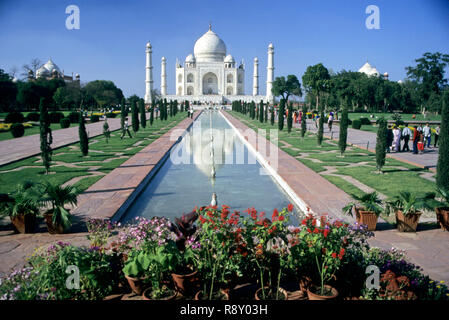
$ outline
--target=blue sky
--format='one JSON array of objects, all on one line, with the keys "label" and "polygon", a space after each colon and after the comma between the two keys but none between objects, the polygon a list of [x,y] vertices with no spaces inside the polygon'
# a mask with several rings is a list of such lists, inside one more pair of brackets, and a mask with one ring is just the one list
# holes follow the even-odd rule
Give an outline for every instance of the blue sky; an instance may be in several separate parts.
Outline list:
[{"label": "blue sky", "polygon": [[[294,74],[301,78],[307,66],[321,62],[327,67],[337,72],[343,69],[357,71],[367,60],[381,72],[389,72],[391,81],[405,78],[405,67],[414,64],[414,60],[427,51],[449,53],[449,0],[372,0],[368,1],[348,0],[305,1],[295,0],[229,0],[225,1],[209,0],[148,0],[144,1],[88,0],[42,0],[36,1],[10,0],[0,0],[0,68],[9,71],[12,66],[20,67],[36,57],[45,62],[50,57],[67,74],[80,73],[82,82],[100,79],[113,80],[126,96],[133,94],[144,96],[145,62],[145,43],[150,40],[153,46],[153,72],[155,88],[160,89],[160,62],[162,55],[167,58],[168,93],[174,94],[175,68],[176,57],[182,61],[192,52],[195,41],[208,30],[208,23],[212,22],[213,29],[226,43],[228,53],[232,54],[237,61],[244,59],[246,63],[246,94],[252,94],[253,57],[259,57],[260,91],[265,94],[267,47],[270,41],[275,45],[275,76]],[[67,30],[65,26],[66,17],[65,8],[72,3],[80,8],[80,30]],[[380,10],[380,30],[368,30],[365,26],[366,15],[365,8],[369,5],[377,5]]]}]

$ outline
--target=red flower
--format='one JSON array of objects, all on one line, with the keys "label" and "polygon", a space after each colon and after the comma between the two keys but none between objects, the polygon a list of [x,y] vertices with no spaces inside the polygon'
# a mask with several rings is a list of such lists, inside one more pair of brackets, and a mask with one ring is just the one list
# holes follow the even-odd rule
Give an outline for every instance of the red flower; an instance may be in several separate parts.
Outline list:
[{"label": "red flower", "polygon": [[323,233],[324,237],[326,238],[328,236],[329,230],[330,229],[325,229]]},{"label": "red flower", "polygon": [[335,253],[332,253],[332,258],[337,258],[337,253],[333,252]]},{"label": "red flower", "polygon": [[275,209],[274,208],[272,216],[272,219],[273,221],[275,217],[278,217],[278,211],[279,210]]},{"label": "red flower", "polygon": [[314,234],[318,234],[319,233],[319,229],[315,228],[313,232]]},{"label": "red flower", "polygon": [[284,219],[284,216],[280,216],[279,219],[279,221],[284,221],[285,217]]},{"label": "red flower", "polygon": [[304,225],[308,224],[307,223],[307,219],[303,219],[301,224]]},{"label": "red flower", "polygon": [[293,210],[293,206],[290,202],[290,205],[289,203],[287,207],[288,211],[292,212]]},{"label": "red flower", "polygon": [[310,228],[307,228],[307,230],[310,234],[312,232]]}]

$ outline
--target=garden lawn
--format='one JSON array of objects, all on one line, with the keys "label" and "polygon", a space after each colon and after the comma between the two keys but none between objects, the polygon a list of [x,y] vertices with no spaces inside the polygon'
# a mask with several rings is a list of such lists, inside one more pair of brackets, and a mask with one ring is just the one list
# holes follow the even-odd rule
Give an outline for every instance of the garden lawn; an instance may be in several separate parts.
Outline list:
[{"label": "garden lawn", "polygon": [[[41,133],[40,132],[40,128],[39,124],[29,128],[25,128],[25,131],[23,136],[28,136]],[[13,135],[12,135],[11,131],[7,131],[5,132],[0,132],[0,141],[2,141],[10,139],[14,139]],[[58,124],[54,123],[55,124],[51,124],[51,128],[53,132],[54,131],[61,129],[61,127],[59,123]],[[78,124],[70,124],[70,127],[78,126]]]},{"label": "garden lawn", "polygon": [[140,151],[180,122],[185,118],[185,114],[182,112],[166,121],[155,120],[153,126],[149,126],[149,121],[147,121],[147,126],[144,130],[140,127],[139,131],[135,133],[131,131],[133,138],[126,137],[122,140],[120,139],[121,131],[119,130],[112,133],[108,144],[104,136],[99,136],[89,139],[89,154],[85,157],[82,156],[79,147],[79,142],[65,147],[53,150],[52,163],[50,170],[50,174],[46,175],[39,156],[33,157],[9,164],[0,167],[0,193],[8,193],[14,190],[18,183],[26,181],[44,182],[48,181],[59,184],[63,184],[77,177],[85,177],[74,184],[83,191],[100,179],[105,175],[119,166],[132,156]]}]

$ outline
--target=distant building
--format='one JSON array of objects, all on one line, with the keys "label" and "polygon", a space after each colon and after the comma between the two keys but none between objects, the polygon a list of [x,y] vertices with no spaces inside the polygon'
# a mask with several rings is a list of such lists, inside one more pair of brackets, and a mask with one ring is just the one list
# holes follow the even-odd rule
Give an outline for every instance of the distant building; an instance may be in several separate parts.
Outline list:
[{"label": "distant building", "polygon": [[66,75],[65,76],[64,71],[59,70],[61,69],[50,59],[37,70],[35,76],[31,70],[29,72],[29,78],[36,78],[34,79],[43,78],[49,80],[58,78],[68,82],[80,81],[80,76],[79,74],[71,75]]},{"label": "distant building", "polygon": [[[378,77],[380,76],[380,72],[374,67],[369,64],[369,62],[366,62],[357,72],[364,73],[369,76],[374,76]],[[387,76],[388,78],[388,73]]]}]

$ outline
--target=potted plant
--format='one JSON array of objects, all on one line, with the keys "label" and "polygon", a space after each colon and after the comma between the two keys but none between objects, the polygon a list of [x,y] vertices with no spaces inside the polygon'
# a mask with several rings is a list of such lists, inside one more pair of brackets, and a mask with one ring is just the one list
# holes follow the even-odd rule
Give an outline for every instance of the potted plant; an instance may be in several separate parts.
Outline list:
[{"label": "potted plant", "polygon": [[126,261],[122,270],[133,292],[138,295],[142,295],[144,291],[149,285],[148,270],[151,262],[151,258],[147,254],[146,252],[134,249],[129,252],[128,257]]},{"label": "potted plant", "polygon": [[66,204],[77,205],[77,198],[80,193],[75,187],[68,185],[64,187],[56,184],[47,183],[44,194],[44,202],[51,205],[51,208],[44,215],[49,233],[52,234],[59,234],[63,233],[69,229],[71,225],[69,209],[64,208]]},{"label": "potted plant", "polygon": [[395,212],[397,224],[397,229],[401,232],[416,232],[420,217],[423,209],[430,209],[432,208],[429,203],[430,199],[434,199],[435,195],[431,193],[429,193],[423,196],[418,196],[409,192],[400,192],[398,196],[395,197],[393,201],[388,201],[386,206],[387,210],[386,211],[388,215],[392,212]]},{"label": "potted plant", "polygon": [[0,197],[0,210],[2,215],[9,215],[14,228],[20,233],[34,233],[36,222],[36,217],[39,213],[40,201],[40,191],[34,183],[30,182],[25,182],[18,185],[15,191],[12,195],[2,194]]},{"label": "potted plant", "polygon": [[441,197],[440,206],[439,206],[435,208],[436,212],[437,220],[443,230],[449,231],[449,191],[439,187],[438,192]]},{"label": "potted plant", "polygon": [[369,193],[365,193],[360,197],[355,195],[353,196],[356,202],[351,202],[341,210],[346,214],[353,216],[353,210],[356,214],[356,221],[360,224],[366,224],[369,231],[374,231],[376,228],[378,218],[382,211],[383,210],[381,206],[382,201],[379,197],[377,192],[373,191],[375,192]]}]

